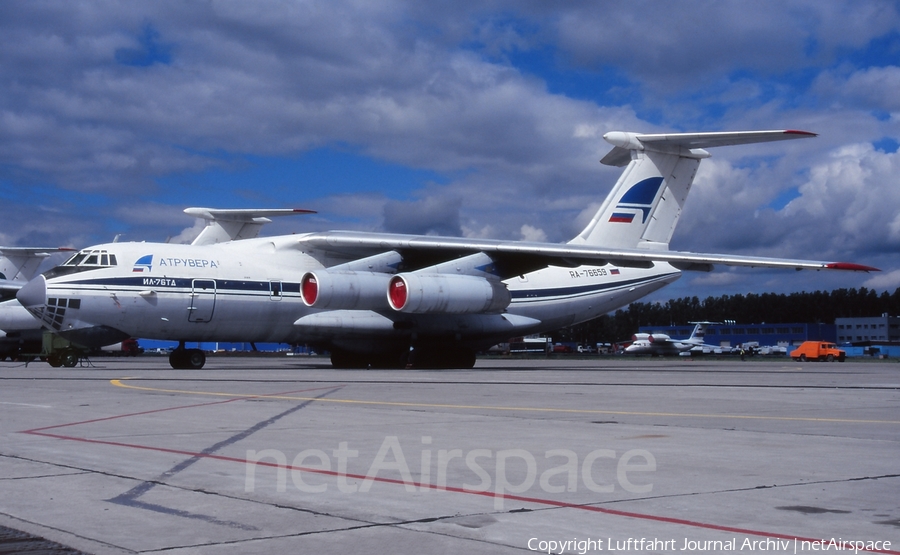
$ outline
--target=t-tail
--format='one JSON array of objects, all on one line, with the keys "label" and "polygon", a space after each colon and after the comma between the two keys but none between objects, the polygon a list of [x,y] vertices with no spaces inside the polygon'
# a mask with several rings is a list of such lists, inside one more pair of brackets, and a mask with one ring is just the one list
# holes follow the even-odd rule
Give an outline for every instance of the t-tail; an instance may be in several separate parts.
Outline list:
[{"label": "t-tail", "polygon": [[586,228],[569,243],[576,244],[599,245],[612,248],[643,248],[653,250],[667,250],[701,160],[711,155],[704,148],[813,137],[814,133],[786,130],[768,131],[661,134],[643,134],[620,132],[608,132],[603,138],[615,146],[601,161],[604,165],[627,166],[610,193]]},{"label": "t-tail", "polygon": [[715,322],[704,321],[702,322],[691,322],[695,324],[695,326],[690,336],[686,342],[699,344],[704,343],[705,333],[709,325],[717,323]]}]

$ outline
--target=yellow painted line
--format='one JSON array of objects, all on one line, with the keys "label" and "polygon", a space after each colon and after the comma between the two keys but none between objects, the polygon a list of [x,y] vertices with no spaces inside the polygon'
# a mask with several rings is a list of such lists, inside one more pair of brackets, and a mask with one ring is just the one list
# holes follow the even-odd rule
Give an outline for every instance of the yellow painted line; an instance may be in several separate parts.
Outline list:
[{"label": "yellow painted line", "polygon": [[237,394],[233,393],[167,389],[139,386],[122,383],[123,378],[111,380],[110,384],[122,388],[164,393],[227,397],[236,399],[249,398],[261,398],[283,400],[382,406],[451,409],[537,412],[575,414],[591,414],[635,416],[710,418],[726,418],[735,419],[843,423],[890,424],[900,424],[900,421],[798,417],[721,414],[645,412],[555,408],[445,404],[358,400],[257,394]]}]

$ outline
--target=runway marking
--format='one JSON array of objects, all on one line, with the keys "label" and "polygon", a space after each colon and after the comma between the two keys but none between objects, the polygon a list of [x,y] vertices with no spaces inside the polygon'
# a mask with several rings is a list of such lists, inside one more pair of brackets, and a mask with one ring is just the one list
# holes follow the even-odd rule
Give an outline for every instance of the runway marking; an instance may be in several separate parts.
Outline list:
[{"label": "runway marking", "polygon": [[[527,407],[480,405],[466,405],[363,400],[303,397],[280,395],[265,395],[266,398],[283,400],[385,406],[452,409],[539,412],[573,414],[594,414],[630,416],[677,417],[702,418],[721,418],[751,420],[790,421],[832,423],[877,424],[900,424],[900,421],[892,420],[845,419],[831,418],[747,415],[735,414],[673,413],[659,412],[616,411],[593,409],[573,409],[546,407]],[[241,398],[259,397],[262,395],[245,395],[223,392],[213,392],[156,388],[123,383],[124,378],[109,381],[112,385],[123,388],[155,392]]]},{"label": "runway marking", "polygon": [[4,402],[0,402],[0,404],[5,405],[22,406],[36,408],[52,408],[52,406],[45,405],[31,404],[26,403]]},{"label": "runway marking", "polygon": [[[703,529],[743,534],[750,536],[814,542],[821,539],[789,534],[778,533],[721,525],[665,516],[612,509],[588,504],[577,504],[556,500],[487,491],[476,491],[462,487],[440,486],[434,484],[355,474],[254,460],[253,464],[279,469],[303,472],[335,477],[341,476],[352,479],[407,486],[411,485],[418,488],[484,497],[494,499],[499,498],[535,504],[547,507],[566,508],[647,521],[671,524]],[[151,410],[26,430],[21,433],[63,440],[188,456],[197,459],[209,459],[247,465],[249,460],[206,452],[201,452],[64,435],[47,432],[53,429],[186,408],[209,406],[257,398],[271,398],[275,399],[325,401],[323,399],[295,397],[282,394],[272,395],[231,395],[221,392],[200,392],[184,390],[167,390],[126,385],[119,380],[112,380],[113,385],[130,389],[186,394],[229,396],[226,400]],[[406,403],[387,403],[385,404],[425,407],[442,407],[455,405],[441,405]],[[900,551],[869,549],[864,548],[859,551],[900,555]],[[495,408],[499,410],[555,410],[551,409],[513,409],[509,407],[477,407],[470,408]],[[340,385],[335,385],[316,389],[332,389]],[[585,412],[566,409],[556,409],[568,412]],[[335,400],[339,402],[358,402],[350,400]],[[379,403],[358,401],[365,404]]]}]

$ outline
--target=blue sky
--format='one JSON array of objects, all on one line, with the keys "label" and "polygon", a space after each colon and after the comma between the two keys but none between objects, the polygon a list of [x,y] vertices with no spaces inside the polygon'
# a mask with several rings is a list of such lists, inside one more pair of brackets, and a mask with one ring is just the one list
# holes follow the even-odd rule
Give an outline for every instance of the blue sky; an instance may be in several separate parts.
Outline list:
[{"label": "blue sky", "polygon": [[81,247],[110,240],[187,241],[200,230],[182,210],[189,206],[315,209],[318,214],[275,221],[265,234],[344,228],[562,242],[581,231],[620,173],[597,162],[611,147],[601,139],[605,131],[701,131],[793,128],[819,133],[815,140],[716,149],[701,167],[671,247],[701,252],[855,261],[884,269],[872,275],[722,269],[710,274],[689,274],[653,298],[864,287],[892,291],[900,286],[900,124],[900,15],[894,1],[636,1],[627,3],[490,1],[426,4],[399,0],[356,2],[23,2],[6,4],[0,28],[0,245]]}]

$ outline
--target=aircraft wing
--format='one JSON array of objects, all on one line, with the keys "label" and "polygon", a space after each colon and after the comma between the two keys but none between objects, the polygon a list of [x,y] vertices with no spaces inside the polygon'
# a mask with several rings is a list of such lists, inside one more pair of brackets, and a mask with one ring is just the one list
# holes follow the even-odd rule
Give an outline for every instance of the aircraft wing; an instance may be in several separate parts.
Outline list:
[{"label": "aircraft wing", "polygon": [[636,249],[611,249],[587,245],[545,243],[462,238],[336,231],[298,235],[298,247],[308,247],[347,256],[368,256],[381,252],[395,250],[409,261],[421,261],[420,266],[480,252],[487,254],[497,263],[500,276],[506,278],[549,266],[576,267],[582,265],[604,265],[608,263],[624,267],[650,267],[655,262],[667,262],[682,270],[709,271],[716,265],[793,269],[869,271],[881,271],[876,268],[854,263],[773,258],[685,252],[680,251]]}]

